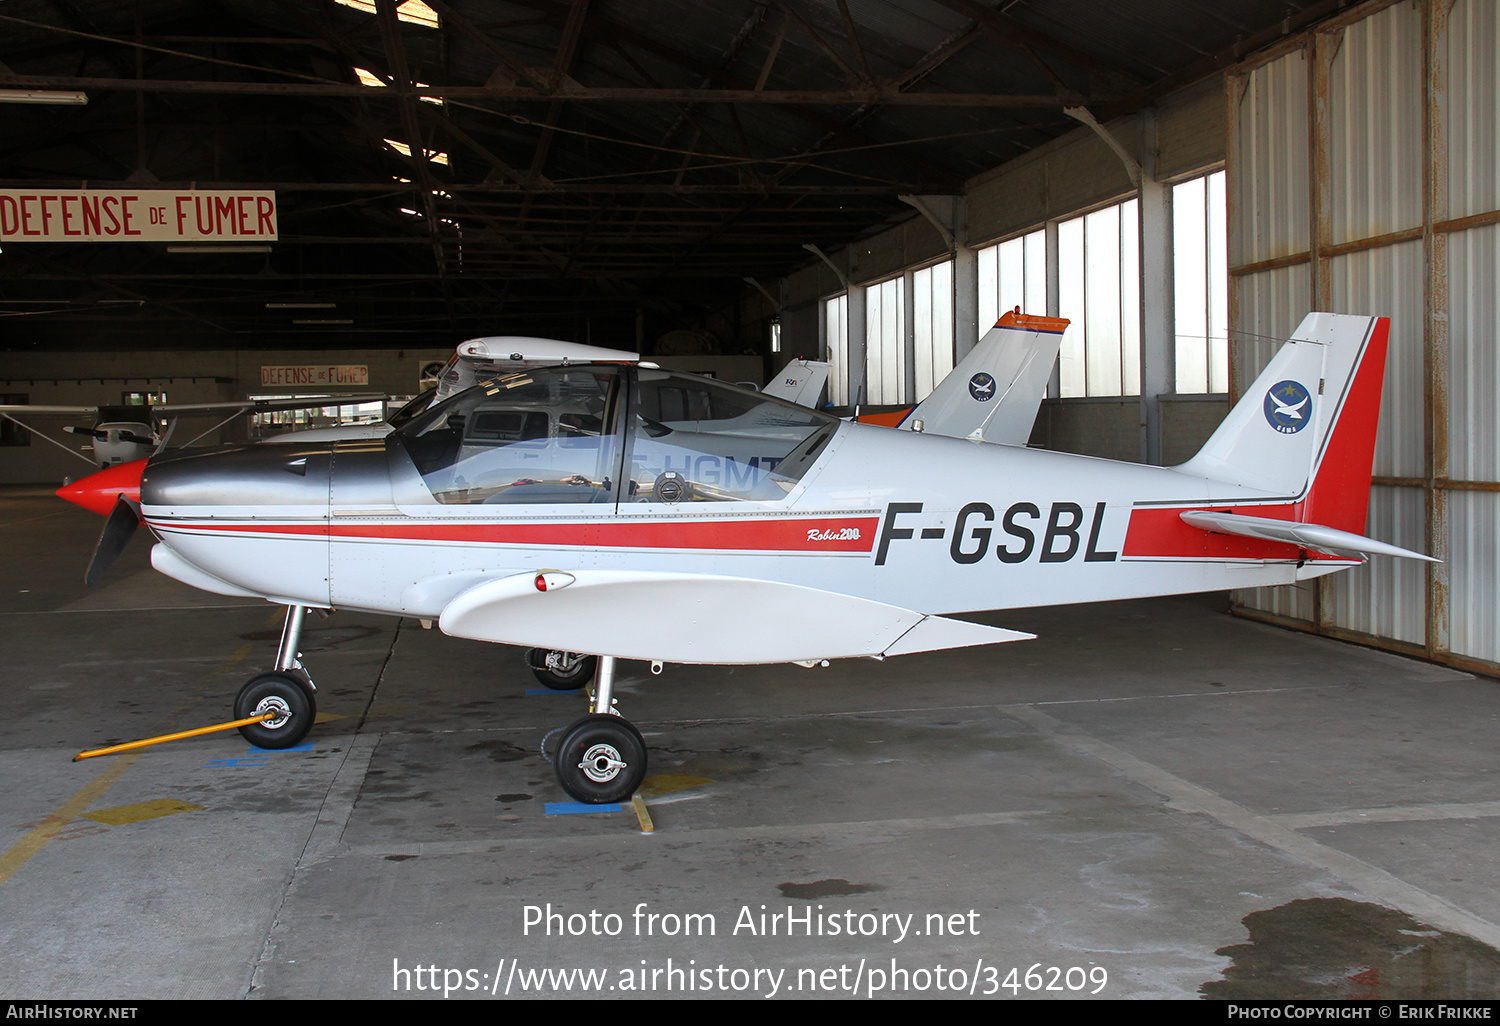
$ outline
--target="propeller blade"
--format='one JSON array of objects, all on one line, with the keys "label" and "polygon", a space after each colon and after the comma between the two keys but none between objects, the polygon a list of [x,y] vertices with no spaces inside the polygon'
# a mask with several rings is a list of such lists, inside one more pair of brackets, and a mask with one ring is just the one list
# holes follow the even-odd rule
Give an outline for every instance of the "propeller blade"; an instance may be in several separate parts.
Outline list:
[{"label": "propeller blade", "polygon": [[119,557],[140,524],[140,506],[124,495],[120,495],[103,528],[85,578],[86,586],[92,587],[101,579]]}]

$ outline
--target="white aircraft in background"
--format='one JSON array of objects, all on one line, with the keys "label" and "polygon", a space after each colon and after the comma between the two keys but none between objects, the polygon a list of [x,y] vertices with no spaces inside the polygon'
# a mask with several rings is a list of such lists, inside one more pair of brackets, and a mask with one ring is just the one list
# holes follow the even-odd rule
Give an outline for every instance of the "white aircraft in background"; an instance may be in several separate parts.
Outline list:
[{"label": "white aircraft in background", "polygon": [[[383,399],[379,394],[294,397],[282,399],[151,405],[91,405],[87,406],[8,404],[0,405],[0,417],[10,421],[34,435],[99,468],[125,464],[147,458],[168,443],[180,417],[226,414],[220,421],[184,445],[190,444],[243,414],[352,404]],[[92,459],[60,442],[24,421],[22,417],[94,418],[93,427],[65,426],[64,432],[89,437]]]},{"label": "white aircraft in background", "polygon": [[123,467],[74,484],[75,499],[116,502],[94,562],[107,565],[140,521],[157,537],[151,563],[168,576],[216,594],[259,597],[289,607],[275,670],[247,681],[235,701],[236,717],[271,716],[241,731],[255,744],[279,749],[299,742],[314,722],[315,690],[296,652],[305,609],[348,609],[434,621],[451,636],[599,656],[591,713],[564,730],[554,761],[561,786],[580,802],[613,803],[634,793],[646,774],[646,747],[638,730],[616,712],[612,692],[618,658],[693,664],[751,664],[887,656],[1026,639],[1032,635],[956,619],[955,613],[1295,583],[1358,565],[1371,554],[1431,559],[1364,535],[1389,326],[1386,318],[1310,314],[1192,461],[1169,469],[897,431],[850,422],[697,376],[626,364],[537,368],[500,376],[454,396],[381,440],[156,456],[143,466],[138,505],[124,496]]}]

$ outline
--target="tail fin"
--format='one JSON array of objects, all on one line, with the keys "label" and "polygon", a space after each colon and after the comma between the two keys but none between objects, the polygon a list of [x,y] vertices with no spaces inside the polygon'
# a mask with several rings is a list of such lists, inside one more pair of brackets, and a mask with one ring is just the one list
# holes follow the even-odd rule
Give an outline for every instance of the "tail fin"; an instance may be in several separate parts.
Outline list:
[{"label": "tail fin", "polygon": [[1028,441],[1069,320],[1020,314],[1019,309],[1005,314],[928,397],[906,416],[899,427],[913,430],[916,421],[922,421],[924,432],[1022,446]]},{"label": "tail fin", "polygon": [[831,364],[823,362],[794,359],[761,390],[765,394],[804,406],[815,407],[828,376]]},{"label": "tail fin", "polygon": [[1296,520],[1362,535],[1365,527],[1389,331],[1389,318],[1314,313],[1309,314],[1194,458],[1176,469],[1185,474],[1267,491],[1297,501]]}]

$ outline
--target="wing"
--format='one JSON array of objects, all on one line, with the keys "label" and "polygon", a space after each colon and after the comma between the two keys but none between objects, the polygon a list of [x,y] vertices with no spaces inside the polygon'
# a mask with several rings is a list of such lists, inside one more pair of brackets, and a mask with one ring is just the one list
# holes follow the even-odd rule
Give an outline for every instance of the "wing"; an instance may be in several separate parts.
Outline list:
[{"label": "wing", "polygon": [[[96,418],[99,406],[51,406],[20,404],[0,404],[0,418],[10,422],[41,439],[82,460],[92,466],[97,466],[94,461],[80,452],[59,442],[34,426],[18,418],[17,414],[37,416],[62,416],[76,418]],[[80,434],[93,434],[87,428],[63,427],[64,431]]]},{"label": "wing", "polygon": [[[712,575],[582,570],[575,572],[542,571],[499,578],[471,587],[447,603],[438,622],[448,635],[485,641],[677,663],[748,664],[891,655],[1030,639],[1033,635],[931,615],[863,599],[785,583]],[[781,625],[774,631],[755,629],[751,625],[770,621]]]},{"label": "wing", "polygon": [[225,413],[236,411],[255,412],[326,407],[378,401],[386,399],[385,393],[369,393],[295,397],[272,400],[249,400],[208,403],[166,404],[150,407],[152,412],[159,415],[182,415]]},{"label": "wing", "polygon": [[71,416],[75,417],[96,416],[99,409],[98,405],[90,406],[64,406],[42,405],[12,404],[0,404],[0,414],[9,415]]}]

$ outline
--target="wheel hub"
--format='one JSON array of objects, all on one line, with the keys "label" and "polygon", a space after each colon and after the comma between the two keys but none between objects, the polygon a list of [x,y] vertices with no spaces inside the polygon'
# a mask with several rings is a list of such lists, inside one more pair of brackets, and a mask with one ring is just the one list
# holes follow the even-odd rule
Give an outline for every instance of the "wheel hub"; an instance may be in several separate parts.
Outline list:
[{"label": "wheel hub", "polygon": [[261,726],[270,729],[277,729],[285,725],[292,715],[291,709],[285,700],[277,696],[267,696],[260,701],[255,708],[252,715],[260,716],[270,713],[276,713],[273,717],[262,722]]},{"label": "wheel hub", "polygon": [[622,770],[627,768],[627,764],[620,759],[618,750],[613,746],[601,743],[592,746],[587,750],[578,768],[591,780],[597,783],[607,783],[616,778]]},{"label": "wheel hub", "polygon": [[546,669],[565,674],[571,672],[584,657],[577,653],[553,651],[548,651],[546,658]]}]

